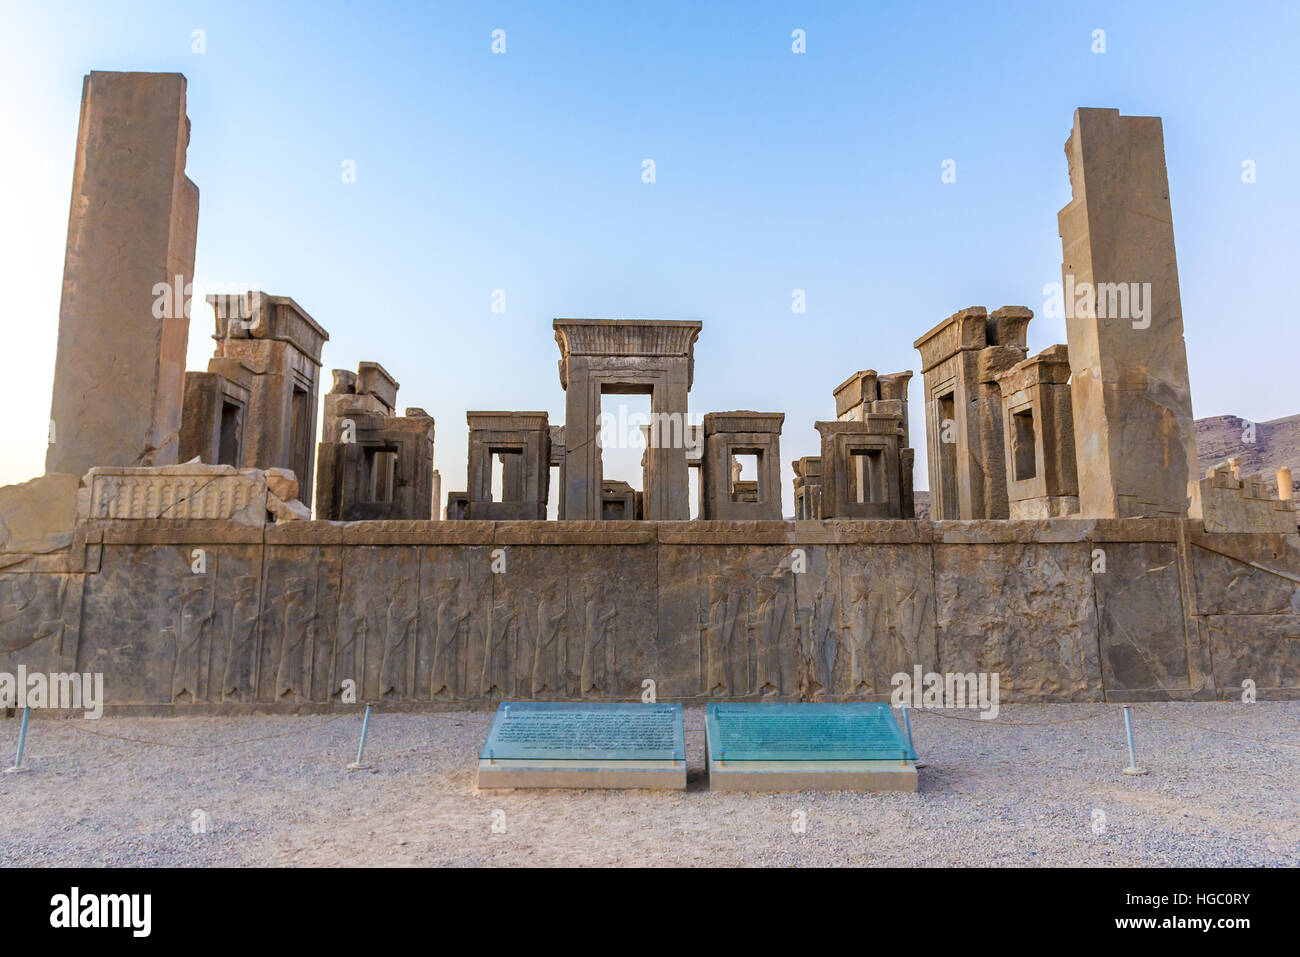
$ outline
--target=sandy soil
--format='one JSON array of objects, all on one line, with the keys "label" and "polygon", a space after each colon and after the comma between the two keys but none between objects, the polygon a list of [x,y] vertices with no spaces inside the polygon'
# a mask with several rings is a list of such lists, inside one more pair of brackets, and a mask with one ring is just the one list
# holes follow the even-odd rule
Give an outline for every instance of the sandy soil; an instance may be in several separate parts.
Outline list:
[{"label": "sandy soil", "polygon": [[[350,771],[361,723],[360,716],[63,720],[33,719],[24,763],[31,773],[0,776],[0,865],[449,865],[453,866],[726,865],[1300,865],[1300,702],[1262,702],[1254,705],[1169,703],[1137,705],[1134,718],[1143,778],[1120,773],[1128,762],[1119,707],[1098,704],[1004,706],[997,721],[979,721],[972,712],[915,714],[914,735],[923,761],[919,794],[793,793],[710,793],[703,770],[703,711],[687,709],[689,783],[687,792],[476,790],[475,770],[491,714],[373,715],[365,758],[372,771]],[[19,722],[0,720],[0,754],[11,761]],[[806,832],[793,832],[796,811],[806,815]],[[167,746],[127,742],[106,735],[165,742]]]}]

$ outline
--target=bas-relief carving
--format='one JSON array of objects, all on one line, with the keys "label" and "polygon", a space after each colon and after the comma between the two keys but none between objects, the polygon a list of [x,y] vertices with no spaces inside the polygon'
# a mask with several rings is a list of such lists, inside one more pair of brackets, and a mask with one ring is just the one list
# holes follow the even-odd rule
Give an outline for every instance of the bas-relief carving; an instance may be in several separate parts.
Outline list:
[{"label": "bas-relief carving", "polygon": [[[79,621],[69,622],[70,612],[80,613],[79,595],[83,580],[81,575],[45,574],[16,574],[0,576],[0,654],[24,652],[24,661],[36,660],[40,654],[48,653],[52,656],[67,652],[63,648],[65,636],[78,634]],[[52,639],[48,646],[39,651],[28,650],[47,639]]]},{"label": "bas-relief carving", "polygon": [[[247,653],[240,632],[256,631],[261,546],[245,544],[105,545],[98,574],[85,575],[84,624],[76,654],[63,654],[63,668],[105,673],[107,704],[170,702],[185,705],[221,702],[226,696],[228,681],[237,682],[241,669],[231,664],[232,648]],[[191,554],[196,547],[206,550],[206,564],[203,573],[193,572]]]},{"label": "bas-relief carving", "polygon": [[[1097,700],[1103,688],[1184,695],[1205,685],[1211,669],[1237,679],[1238,658],[1265,674],[1269,655],[1294,652],[1295,583],[1194,545],[1187,577],[1200,614],[1183,626],[1179,551],[1170,541],[1107,545],[1113,580],[1100,581],[1089,571],[1091,543],[807,545],[807,572],[790,573],[790,546],[660,545],[509,546],[509,574],[491,575],[488,546],[268,546],[264,582],[258,545],[209,545],[207,574],[195,575],[189,566],[193,545],[105,545],[97,575],[0,575],[0,662],[106,672],[109,703],[259,703],[291,708],[340,699],[344,680],[355,679],[359,701],[448,704],[518,698],[636,698],[642,679],[653,678],[661,699],[704,697],[887,697],[897,670],[998,671],[1005,700]],[[1286,572],[1294,556],[1278,551],[1251,555]],[[1242,635],[1255,628],[1269,640],[1251,645]],[[1291,681],[1285,664],[1270,681]],[[1160,608],[1144,618],[1153,593]],[[83,647],[76,649],[84,604]]]},{"label": "bas-relief carving", "polygon": [[1177,550],[1175,543],[1106,543],[1107,571],[1093,576],[1098,612],[1101,670],[1108,690],[1162,690],[1187,689],[1193,684],[1186,623],[1184,615]]},{"label": "bas-relief carving", "polygon": [[1101,700],[1102,681],[1097,642],[1098,630],[1088,544],[1008,544],[937,545],[934,550],[939,671],[999,673],[1004,700]]},{"label": "bas-relief carving", "polygon": [[338,688],[334,683],[334,642],[339,629],[338,576],[338,549],[315,546],[275,546],[267,551],[265,587],[258,627],[254,627],[243,610],[251,582],[237,588],[236,619],[232,624],[231,656],[224,689],[227,700],[248,700],[256,687],[258,700],[285,705],[327,701]]},{"label": "bas-relief carving", "polygon": [[215,573],[196,576],[181,581],[175,604],[174,617],[163,629],[172,649],[171,700],[175,702],[195,702],[206,698],[203,685],[204,657],[210,646],[212,627],[217,615],[215,580]]},{"label": "bas-relief carving", "polygon": [[348,546],[344,549],[339,619],[340,623],[339,645],[333,661],[331,696],[340,698],[344,680],[354,681],[358,701],[413,700],[416,683],[416,637],[419,614],[419,549],[408,546]]},{"label": "bas-relief carving", "polygon": [[431,546],[420,550],[420,603],[417,636],[415,697],[419,700],[452,701],[476,698],[482,674],[482,649],[486,648],[492,596],[489,549],[481,547]]},{"label": "bas-relief carving", "polygon": [[226,653],[219,696],[221,700],[250,701],[254,698],[254,672],[259,620],[261,583],[258,575],[240,575],[234,581],[234,596],[227,635]]},{"label": "bas-relief carving", "polygon": [[[674,634],[692,634],[696,648],[683,648],[680,642],[660,645],[659,660],[678,664],[661,685],[667,683],[673,695],[722,697],[787,695],[800,685],[799,648],[792,643],[796,618],[794,592],[785,549],[760,547],[752,551],[722,547],[660,546],[670,551],[669,562],[681,584],[660,600],[661,642]],[[687,676],[687,662],[697,662],[692,679]]]}]

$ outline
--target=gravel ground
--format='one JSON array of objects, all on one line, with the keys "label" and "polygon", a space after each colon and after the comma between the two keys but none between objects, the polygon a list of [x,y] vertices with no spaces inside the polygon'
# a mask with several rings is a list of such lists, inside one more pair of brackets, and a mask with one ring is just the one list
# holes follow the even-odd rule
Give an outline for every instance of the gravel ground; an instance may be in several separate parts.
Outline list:
[{"label": "gravel ground", "polygon": [[[1300,701],[1253,704],[1172,703],[1136,705],[1135,726],[1143,777],[1128,776],[1122,717],[1116,705],[1004,705],[997,721],[976,721],[972,712],[914,713],[914,736],[923,761],[919,794],[795,793],[712,793],[703,771],[703,710],[686,710],[689,782],[687,792],[476,790],[474,773],[491,714],[373,715],[365,758],[372,771],[349,772],[362,720],[358,717],[106,718],[96,721],[32,720],[24,763],[31,773],[0,776],[0,866],[89,865],[561,865],[1047,865],[1300,866]],[[80,729],[177,745],[241,742],[213,750],[147,745],[87,734]],[[13,755],[19,721],[0,721],[0,754]],[[194,834],[195,812],[207,815],[206,832]],[[791,830],[798,811],[806,813],[806,832]],[[493,832],[494,812],[504,812],[504,833]]]}]

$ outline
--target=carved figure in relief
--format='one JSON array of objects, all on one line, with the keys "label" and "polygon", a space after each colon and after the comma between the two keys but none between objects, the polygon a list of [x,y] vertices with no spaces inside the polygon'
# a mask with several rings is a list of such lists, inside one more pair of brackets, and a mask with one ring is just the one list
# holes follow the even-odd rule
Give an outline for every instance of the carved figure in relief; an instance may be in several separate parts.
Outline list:
[{"label": "carved figure in relief", "polygon": [[279,659],[276,674],[274,698],[278,699],[291,694],[302,700],[309,697],[311,668],[312,640],[317,615],[314,598],[310,596],[306,579],[292,578],[287,583],[282,598],[284,605]]},{"label": "carved figure in relief", "polygon": [[171,688],[171,699],[197,701],[201,694],[200,686],[204,640],[215,617],[215,589],[209,586],[206,578],[183,580],[172,634],[175,642]]},{"label": "carved figure in relief", "polygon": [[564,641],[562,635],[562,627],[567,614],[567,602],[559,583],[552,583],[543,593],[538,603],[536,643],[531,678],[531,694],[536,695],[543,692],[558,694],[562,689]]},{"label": "carved figure in relief", "polygon": [[254,698],[254,657],[260,608],[260,582],[256,576],[239,576],[235,580],[227,656],[222,681],[221,698],[246,701]]}]

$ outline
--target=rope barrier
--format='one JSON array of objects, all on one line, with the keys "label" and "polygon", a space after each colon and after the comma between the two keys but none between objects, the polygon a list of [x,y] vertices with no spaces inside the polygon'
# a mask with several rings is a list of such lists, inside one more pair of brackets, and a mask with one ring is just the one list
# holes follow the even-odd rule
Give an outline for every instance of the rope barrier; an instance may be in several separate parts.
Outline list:
[{"label": "rope barrier", "polygon": [[1278,747],[1300,748],[1300,744],[1256,738],[1251,736],[1224,729],[1198,725],[1183,721],[1141,708],[1135,709],[1154,718],[1194,729],[1214,733],[1222,734],[1268,746]]},{"label": "rope barrier", "polygon": [[350,715],[350,713],[340,713],[320,722],[308,726],[274,734],[244,739],[239,741],[210,744],[180,744],[128,737],[107,732],[93,731],[72,722],[66,722],[66,726],[80,733],[139,744],[193,750],[206,750],[237,746],[250,743],[294,735],[319,728]]},{"label": "rope barrier", "polygon": [[932,715],[955,721],[993,726],[1039,727],[1075,723],[1092,720],[1106,714],[1115,712],[1117,708],[1109,706],[1102,710],[1085,716],[1064,719],[1057,721],[1033,722],[1014,722],[995,719],[967,718],[956,715],[945,714],[940,711],[931,709],[911,709],[918,713]]}]

